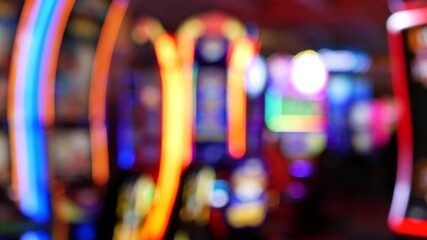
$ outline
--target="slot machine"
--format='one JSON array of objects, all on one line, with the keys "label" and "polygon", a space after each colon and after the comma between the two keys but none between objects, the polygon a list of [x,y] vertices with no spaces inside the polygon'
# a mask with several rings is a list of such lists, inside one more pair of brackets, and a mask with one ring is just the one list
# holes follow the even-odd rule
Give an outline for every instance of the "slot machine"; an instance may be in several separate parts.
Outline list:
[{"label": "slot machine", "polygon": [[276,190],[277,206],[272,212],[272,219],[282,219],[290,228],[286,231],[293,231],[294,235],[313,227],[311,219],[317,218],[318,210],[313,202],[318,196],[317,185],[318,167],[318,160],[327,145],[327,126],[326,89],[329,78],[327,69],[320,55],[312,50],[306,50],[293,56],[278,54],[269,57],[269,80],[265,95],[265,107],[264,118],[266,129],[264,136],[264,151],[269,162],[274,167],[271,171],[271,179],[272,187]]},{"label": "slot machine", "polygon": [[398,155],[397,172],[393,198],[388,219],[389,226],[395,233],[427,237],[427,205],[426,200],[427,186],[425,181],[426,175],[426,155],[425,146],[427,133],[425,123],[427,116],[423,106],[426,93],[426,58],[427,42],[425,37],[427,30],[427,6],[424,1],[395,1],[399,9],[391,15],[387,22],[391,59],[393,83],[393,88],[398,109],[397,133],[398,141]]},{"label": "slot machine", "polygon": [[[287,186],[283,186],[285,191],[290,199],[298,200],[304,198],[307,194],[308,189],[306,185],[305,180],[310,178],[314,172],[317,155],[323,151],[326,145],[326,87],[328,79],[328,72],[319,54],[312,50],[308,50],[291,57],[275,56],[270,59],[271,68],[270,73],[271,77],[265,96],[265,120],[266,126],[275,141],[278,142],[279,153],[286,162],[285,165],[288,169],[288,177]],[[304,72],[305,67],[311,66],[313,74]]]},{"label": "slot machine", "polygon": [[260,137],[263,124],[259,122],[261,111],[259,104],[265,82],[262,70],[265,74],[265,63],[261,57],[256,58],[257,52],[256,38],[237,20],[229,16],[216,12],[211,12],[194,16],[185,21],[178,30],[177,35],[178,48],[182,61],[188,109],[186,122],[191,130],[187,144],[190,151],[187,158],[189,166],[183,177],[183,187],[180,201],[178,226],[176,230],[176,236],[186,236],[191,239],[219,239],[227,237],[243,237],[252,232],[252,237],[257,235],[256,229],[263,224],[266,214],[265,198],[266,184],[266,167],[259,150]]},{"label": "slot machine", "polygon": [[[327,148],[337,155],[342,157],[349,155],[352,149],[361,146],[361,144],[354,144],[355,140],[352,137],[352,132],[362,132],[362,129],[366,129],[365,132],[370,132],[359,120],[353,121],[350,115],[360,116],[360,114],[352,114],[350,109],[362,109],[362,107],[353,107],[356,105],[362,106],[364,102],[369,102],[372,97],[372,88],[367,80],[361,79],[371,66],[371,58],[366,52],[349,49],[327,49],[325,48],[318,51],[322,58],[330,74],[330,79],[327,86],[327,107],[328,111],[327,144]],[[369,123],[364,124],[369,126]],[[360,130],[355,130],[356,127]]]},{"label": "slot machine", "polygon": [[116,2],[112,1],[96,0],[98,1],[70,1],[67,6],[68,16],[60,22],[63,31],[62,41],[56,42],[58,49],[56,54],[57,62],[51,63],[53,78],[43,82],[40,90],[43,101],[40,110],[46,133],[46,145],[50,184],[50,191],[52,214],[52,237],[56,239],[93,239],[96,233],[94,222],[102,203],[103,188],[108,180],[108,158],[100,156],[99,143],[107,140],[99,136],[95,129],[102,128],[106,123],[97,120],[93,115],[94,110],[99,112],[103,105],[94,107],[93,98],[99,92],[94,92],[93,85],[97,84],[97,89],[102,89],[102,83],[95,83],[102,72],[100,65],[100,51],[108,51],[102,44],[104,40],[102,33],[108,26],[108,16],[114,9]]},{"label": "slot machine", "polygon": [[111,157],[112,179],[108,186],[106,203],[100,216],[98,239],[160,239],[165,238],[175,201],[175,197],[178,193],[181,175],[184,149],[182,142],[184,132],[183,123],[182,80],[181,65],[178,57],[174,38],[166,32],[159,21],[153,18],[145,16],[139,16],[130,10],[122,25],[121,32],[114,50],[111,68],[110,90],[108,96],[113,114],[108,118],[112,122],[110,143],[111,149]]}]

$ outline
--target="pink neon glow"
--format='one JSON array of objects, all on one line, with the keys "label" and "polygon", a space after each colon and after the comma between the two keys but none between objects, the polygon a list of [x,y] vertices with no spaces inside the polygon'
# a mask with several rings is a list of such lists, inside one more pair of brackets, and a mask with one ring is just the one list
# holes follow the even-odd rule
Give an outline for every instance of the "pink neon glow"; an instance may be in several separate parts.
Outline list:
[{"label": "pink neon glow", "polygon": [[299,92],[306,95],[315,95],[321,93],[325,88],[327,83],[328,77],[328,73],[327,69],[320,56],[314,51],[309,50],[301,53],[295,56],[292,61],[291,70],[291,82],[295,89]]},{"label": "pink neon glow", "polygon": [[27,66],[27,57],[30,50],[31,35],[34,28],[37,16],[41,5],[41,1],[37,1],[35,2],[30,2],[24,6],[23,14],[29,14],[28,18],[19,24],[17,35],[17,39],[15,44],[12,58],[10,79],[11,85],[9,88],[9,97],[8,120],[11,127],[12,142],[11,143],[11,153],[15,172],[12,183],[19,198],[24,198],[28,190],[28,185],[29,181],[28,176],[28,165],[26,141],[26,128],[24,118],[25,77]]},{"label": "pink neon glow", "polygon": [[53,20],[51,24],[52,27],[48,29],[48,35],[53,37],[47,37],[45,45],[50,47],[45,49],[43,56],[43,64],[41,68],[40,75],[39,96],[44,96],[39,99],[39,117],[41,122],[48,126],[53,127],[55,113],[54,110],[54,101],[55,81],[58,59],[63,36],[70,14],[74,4],[75,0],[66,0],[64,1],[60,1],[58,7],[61,11],[55,11],[52,18]]},{"label": "pink neon glow", "polygon": [[280,89],[283,95],[284,94],[289,94],[289,88],[290,66],[290,57],[284,55],[274,54],[268,58],[268,70],[272,83],[276,89]]}]

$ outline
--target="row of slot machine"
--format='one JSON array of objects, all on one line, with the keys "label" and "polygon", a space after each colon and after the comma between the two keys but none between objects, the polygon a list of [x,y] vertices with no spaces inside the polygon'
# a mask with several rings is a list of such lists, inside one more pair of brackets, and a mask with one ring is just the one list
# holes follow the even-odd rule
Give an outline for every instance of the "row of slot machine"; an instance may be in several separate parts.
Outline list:
[{"label": "row of slot machine", "polygon": [[[353,152],[367,156],[388,143],[397,115],[392,98],[375,98],[372,82],[363,75],[369,70],[370,58],[365,52],[342,49],[307,50],[294,56],[278,53],[265,58],[260,54],[261,45],[256,26],[244,24],[235,18],[218,12],[200,14],[186,20],[173,35],[166,31],[157,19],[139,16],[132,6],[133,0],[96,0],[90,1],[54,0],[48,1],[0,1],[0,8],[0,122],[0,186],[0,236],[9,239],[281,239],[291,234],[298,217],[292,206],[305,201],[316,191],[316,176],[319,166],[318,161],[327,150],[339,158]],[[425,193],[423,167],[423,113],[420,105],[423,87],[424,10],[415,4],[415,9],[397,13],[391,17],[388,26],[393,42],[392,48],[400,58],[394,60],[398,78],[396,85],[398,100],[404,99],[403,118],[399,128],[399,149],[407,155],[399,155],[398,180],[389,219],[391,228],[400,233],[425,235]],[[417,19],[407,25],[402,19]],[[401,78],[411,80],[406,88]]]}]

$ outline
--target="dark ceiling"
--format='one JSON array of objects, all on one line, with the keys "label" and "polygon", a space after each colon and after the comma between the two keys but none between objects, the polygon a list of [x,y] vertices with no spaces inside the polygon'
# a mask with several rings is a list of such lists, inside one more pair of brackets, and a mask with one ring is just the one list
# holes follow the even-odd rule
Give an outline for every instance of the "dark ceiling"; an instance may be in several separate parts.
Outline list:
[{"label": "dark ceiling", "polygon": [[382,54],[387,52],[387,47],[385,26],[386,20],[390,13],[386,0],[164,0],[146,1],[133,1],[140,14],[149,14],[159,18],[168,29],[173,30],[185,19],[196,13],[212,10],[219,10],[233,15],[245,22],[255,22],[261,27],[261,36],[265,51],[284,51],[292,53],[309,48],[334,47],[353,47],[365,50],[375,54]]},{"label": "dark ceiling", "polygon": [[368,74],[380,91],[391,93],[390,74],[386,33],[386,21],[390,14],[387,0],[157,0],[153,1],[143,0],[133,0],[130,8],[138,15],[150,15],[158,18],[168,30],[173,32],[184,20],[198,13],[214,10],[218,10],[232,15],[245,22],[255,22],[260,28],[260,37],[262,45],[262,53],[267,56],[274,52],[280,52],[294,54],[304,49],[337,48],[352,48],[367,51],[373,57],[373,66]]}]

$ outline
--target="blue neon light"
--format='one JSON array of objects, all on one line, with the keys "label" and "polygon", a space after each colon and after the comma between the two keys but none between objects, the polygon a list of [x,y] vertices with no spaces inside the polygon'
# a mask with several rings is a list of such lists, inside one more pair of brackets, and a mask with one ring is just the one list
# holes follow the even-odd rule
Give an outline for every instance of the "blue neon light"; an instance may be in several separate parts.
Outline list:
[{"label": "blue neon light", "polygon": [[30,231],[25,233],[21,236],[20,240],[48,240],[50,239],[48,235],[45,232],[41,231],[33,232],[35,231]]},{"label": "blue neon light", "polygon": [[[117,136],[118,156],[117,163],[120,168],[125,170],[130,169],[134,166],[135,162],[134,132],[133,121],[133,111],[135,104],[135,92],[126,92],[119,101],[119,114],[117,130]],[[134,85],[135,85],[133,76],[131,76],[127,82],[129,88],[134,89]]]},{"label": "blue neon light", "polygon": [[43,61],[43,56],[44,50],[50,48],[47,43],[47,39],[54,36],[48,36],[49,28],[56,19],[52,19],[55,10],[61,6],[62,1],[50,0],[46,0],[41,2],[39,11],[34,28],[27,59],[27,71],[25,77],[24,104],[27,151],[28,169],[28,191],[25,197],[21,199],[20,205],[23,213],[37,222],[45,222],[49,220],[50,214],[48,187],[47,165],[44,134],[42,125],[38,118],[39,106],[38,104],[40,100],[39,91],[40,76],[42,69],[47,67]]}]

